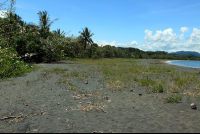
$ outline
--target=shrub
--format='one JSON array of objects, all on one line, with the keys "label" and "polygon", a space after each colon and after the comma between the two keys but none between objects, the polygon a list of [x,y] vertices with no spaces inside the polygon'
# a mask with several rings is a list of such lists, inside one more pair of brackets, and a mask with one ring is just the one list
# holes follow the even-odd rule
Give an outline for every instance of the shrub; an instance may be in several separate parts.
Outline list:
[{"label": "shrub", "polygon": [[0,74],[0,78],[6,77],[10,77],[14,75],[15,76],[22,74],[25,70],[26,73],[27,69],[31,68],[31,66],[27,65],[24,64],[24,62],[19,60],[19,57],[16,56],[18,55],[17,52],[12,48],[7,48],[1,49],[1,46],[0,49],[0,69],[1,67]]}]

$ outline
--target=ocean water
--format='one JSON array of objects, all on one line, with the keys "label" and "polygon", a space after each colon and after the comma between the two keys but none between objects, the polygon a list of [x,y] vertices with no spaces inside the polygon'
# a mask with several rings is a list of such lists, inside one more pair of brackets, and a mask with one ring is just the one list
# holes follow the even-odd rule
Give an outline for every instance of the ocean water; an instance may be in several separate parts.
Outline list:
[{"label": "ocean water", "polygon": [[200,68],[200,61],[166,61],[166,63],[177,65],[187,67],[196,68]]}]

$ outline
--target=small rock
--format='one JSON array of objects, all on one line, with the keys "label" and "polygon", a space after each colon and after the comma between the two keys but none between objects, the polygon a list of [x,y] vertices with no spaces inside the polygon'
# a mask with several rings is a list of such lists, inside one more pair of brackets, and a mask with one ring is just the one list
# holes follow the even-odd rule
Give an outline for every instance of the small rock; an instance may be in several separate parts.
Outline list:
[{"label": "small rock", "polygon": [[143,94],[140,93],[139,95],[141,96]]},{"label": "small rock", "polygon": [[103,98],[107,100],[110,98],[106,96]]},{"label": "small rock", "polygon": [[189,106],[191,106],[191,109],[196,109],[196,104],[193,103]]}]

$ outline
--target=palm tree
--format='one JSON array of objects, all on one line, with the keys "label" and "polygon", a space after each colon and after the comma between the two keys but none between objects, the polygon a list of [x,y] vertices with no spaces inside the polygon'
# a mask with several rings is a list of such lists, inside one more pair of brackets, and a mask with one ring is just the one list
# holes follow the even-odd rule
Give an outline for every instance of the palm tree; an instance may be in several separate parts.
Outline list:
[{"label": "palm tree", "polygon": [[[17,24],[21,21],[21,17],[16,14],[14,14],[10,11],[11,12],[7,12],[5,13],[6,17],[4,18],[2,18],[2,22],[1,22],[3,26],[0,27],[5,30],[3,34],[5,35],[3,37],[7,39],[8,39],[9,43],[9,46],[13,45],[12,46],[15,44],[14,39],[14,35],[18,33],[16,33],[19,29],[19,25]],[[0,34],[2,33],[1,31]]]},{"label": "palm tree", "polygon": [[12,12],[6,13],[7,17],[5,18],[10,20],[12,17],[14,20],[18,25],[17,26],[20,30],[20,32],[24,33],[28,33],[30,30],[30,32],[36,34],[34,33],[40,30],[38,30],[39,28],[40,27],[33,24],[26,24],[26,22],[22,21],[22,19],[19,15],[15,14],[14,13],[14,16]]},{"label": "palm tree", "polygon": [[26,24],[26,22],[25,21],[21,21],[20,23],[19,21],[20,29],[21,29],[20,32],[24,33],[28,33],[29,32],[34,34],[35,36],[37,34],[39,30],[39,26],[36,25],[32,23]]},{"label": "palm tree", "polygon": [[82,34],[80,36],[82,37],[82,41],[80,42],[84,43],[84,48],[86,51],[86,47],[87,43],[93,43],[92,39],[90,38],[93,34],[94,36],[94,33],[90,34],[91,31],[88,31],[88,29],[86,26],[85,30],[83,29],[82,28],[83,32],[80,31],[78,32]]},{"label": "palm tree", "polygon": [[53,34],[58,36],[59,37],[65,37],[64,34],[66,33],[63,33],[64,31],[61,33],[60,34],[60,29],[57,29],[57,31],[55,30],[53,30]]},{"label": "palm tree", "polygon": [[14,20],[15,21],[19,24],[20,21],[22,21],[22,18],[18,15],[14,13],[14,14],[11,12],[7,13],[6,14],[7,17],[5,18],[9,19],[13,18]]},{"label": "palm tree", "polygon": [[[41,37],[43,37],[45,40],[47,38],[50,32],[50,27],[53,22],[53,20],[49,25],[48,22],[50,21],[48,15],[47,16],[47,11],[42,11],[44,12],[39,11],[37,14],[39,15],[39,18],[40,22],[39,20],[40,32],[39,30]],[[55,20],[59,20],[57,19],[59,18],[55,19]]]}]

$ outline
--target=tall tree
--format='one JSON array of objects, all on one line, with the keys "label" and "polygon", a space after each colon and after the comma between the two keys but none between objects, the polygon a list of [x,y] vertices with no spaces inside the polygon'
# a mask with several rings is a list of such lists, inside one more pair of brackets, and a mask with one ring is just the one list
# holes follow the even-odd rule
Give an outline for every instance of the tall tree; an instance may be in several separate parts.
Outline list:
[{"label": "tall tree", "polygon": [[18,25],[17,24],[18,28],[19,26],[20,32],[25,33],[26,33],[30,32],[36,34],[34,33],[39,31],[39,26],[37,26],[33,24],[29,23],[30,24],[26,24],[26,22],[22,21],[22,19],[19,15],[15,14],[14,15],[11,11],[7,16],[6,18],[9,19],[13,18],[14,20]]},{"label": "tall tree", "polygon": [[94,33],[91,34],[91,32],[90,34],[91,30],[90,32],[86,26],[85,30],[83,29],[82,28],[83,32],[79,31],[79,32],[81,35],[80,36],[82,37],[82,41],[80,42],[84,43],[84,49],[86,50],[87,43],[88,43],[92,44],[93,42],[91,38],[92,35],[94,35]]},{"label": "tall tree", "polygon": [[[15,1],[13,0],[11,0],[10,10],[9,10],[5,13],[8,18],[9,19],[2,19],[0,20],[1,22],[0,33],[4,33],[2,34],[0,34],[1,36],[2,37],[7,40],[9,41],[5,43],[2,45],[5,45],[9,47],[16,45],[16,44],[14,40],[14,36],[16,31],[17,25],[17,23],[15,23],[14,16],[13,17],[14,11],[15,7],[14,9],[13,6],[15,3]],[[2,46],[4,47],[6,46],[4,46]]]},{"label": "tall tree", "polygon": [[[40,19],[39,23],[40,29],[40,34],[42,38],[46,39],[49,35],[50,31],[50,27],[53,22],[53,20],[50,24],[49,21],[50,21],[49,18],[49,14],[48,16],[47,11],[42,11],[44,12],[39,11],[37,14],[39,15],[39,21]],[[57,19],[59,18],[55,19],[55,20],[59,20]]]}]

